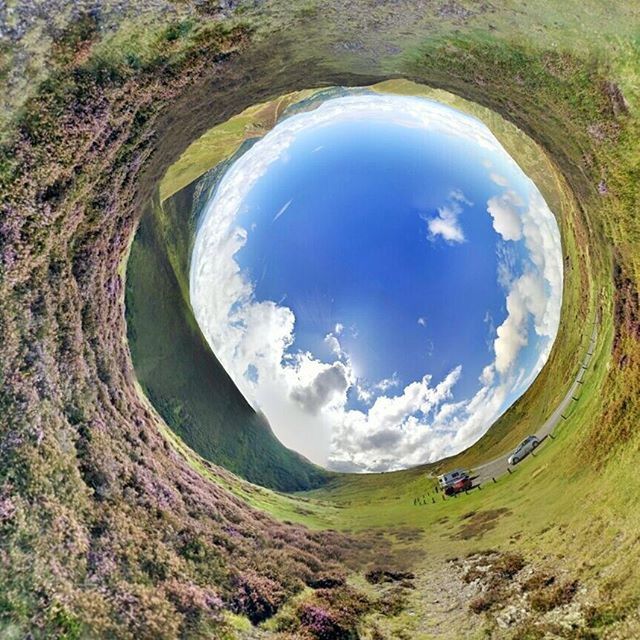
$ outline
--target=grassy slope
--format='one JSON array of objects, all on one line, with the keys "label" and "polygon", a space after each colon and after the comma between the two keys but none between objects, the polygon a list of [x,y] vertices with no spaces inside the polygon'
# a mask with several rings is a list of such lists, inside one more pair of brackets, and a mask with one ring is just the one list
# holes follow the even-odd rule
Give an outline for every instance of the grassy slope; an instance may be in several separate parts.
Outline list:
[{"label": "grassy slope", "polygon": [[164,201],[194,181],[216,165],[232,155],[245,139],[262,135],[273,126],[284,109],[292,103],[303,99],[314,92],[312,90],[300,90],[268,102],[252,106],[220,125],[213,128],[192,143],[179,160],[170,167],[159,186],[160,200]]},{"label": "grassy slope", "polygon": [[[577,312],[565,314],[557,352],[528,395],[474,447],[455,462],[473,464],[503,451],[529,429],[526,420],[541,421],[565,391],[586,342],[583,327],[598,305],[603,313],[597,353],[580,399],[554,441],[547,444],[536,457],[525,461],[515,474],[458,500],[415,507],[412,498],[425,494],[433,483],[422,470],[343,478],[300,500],[269,493],[250,499],[247,488],[231,482],[231,488],[273,513],[317,527],[329,526],[344,529],[382,528],[390,544],[402,548],[392,533],[402,527],[417,527],[428,534],[420,541],[420,554],[438,558],[480,547],[518,548],[533,555],[547,555],[574,568],[581,579],[612,589],[619,604],[632,601],[639,585],[633,567],[639,551],[635,535],[638,509],[635,464],[638,454],[638,437],[620,437],[619,419],[634,421],[638,407],[628,401],[638,391],[637,343],[624,336],[622,349],[632,355],[632,363],[624,372],[611,360],[614,298],[607,245],[615,244],[628,273],[637,284],[640,267],[637,254],[638,222],[630,214],[638,200],[632,177],[638,168],[638,151],[633,145],[637,129],[638,51],[628,38],[631,20],[628,15],[602,14],[602,5],[590,4],[587,11],[564,10],[553,20],[557,8],[545,2],[535,2],[521,15],[506,10],[487,16],[486,21],[497,25],[498,43],[511,39],[524,43],[523,33],[531,26],[538,42],[522,55],[512,43],[489,54],[491,43],[485,35],[462,47],[459,40],[427,48],[423,64],[432,65],[424,77],[500,110],[542,142],[580,200],[576,218],[563,220],[564,245],[580,286],[567,287],[564,304]],[[621,85],[633,115],[613,119],[602,105],[602,87],[583,69],[588,65],[575,57],[557,58],[549,49],[558,47],[576,56],[593,51],[591,67]],[[459,531],[464,513],[509,508],[498,526],[461,541],[451,539],[452,531]],[[420,50],[415,59],[389,60],[389,71],[417,78],[423,72],[416,62],[425,51]],[[601,120],[623,130],[596,140],[586,131],[588,122],[596,124]],[[558,193],[563,207],[572,207],[569,187],[560,181]],[[599,173],[607,179],[610,193],[600,198],[595,189]],[[626,412],[607,411],[611,404],[626,398]],[[474,73],[481,75],[475,87],[464,80]],[[550,203],[554,204],[543,184],[537,181]],[[604,57],[611,63],[596,62]]]},{"label": "grassy slope", "polygon": [[[626,595],[637,595],[638,519],[638,487],[636,470],[640,447],[636,427],[640,353],[631,314],[614,325],[610,270],[607,256],[598,256],[592,267],[595,294],[604,282],[603,323],[596,366],[589,377],[582,398],[557,440],[522,465],[516,474],[478,493],[453,501],[414,507],[412,500],[428,483],[419,470],[392,475],[348,478],[326,491],[303,497],[288,497],[254,488],[231,476],[219,481],[266,510],[319,527],[378,528],[385,532],[383,542],[417,557],[437,559],[473,547],[497,545],[503,548],[519,548],[535,556],[547,555],[555,562],[573,565],[583,579],[596,581],[622,604]],[[524,4],[504,2],[498,10],[475,20],[472,27],[487,32],[493,23],[499,38],[510,39],[509,50],[518,64],[500,66],[500,46],[492,53],[470,36],[466,48],[460,45],[460,34],[448,44],[417,52],[415,59],[391,57],[386,62],[388,73],[406,74],[439,83],[495,107],[538,136],[569,177],[592,224],[602,223],[607,243],[614,244],[625,274],[636,287],[640,276],[638,204],[638,49],[628,35],[635,33],[634,3],[569,2],[561,4],[534,0]],[[603,95],[598,82],[572,83],[583,67],[599,67],[597,59],[604,51],[611,64],[601,70],[620,84],[630,104],[631,116],[614,119],[598,112],[598,104],[586,114],[570,110],[561,87],[564,81],[579,103]],[[462,526],[462,516],[475,509],[482,513],[491,507],[512,509],[500,518],[499,527],[483,532],[479,526],[469,542],[452,541],[451,534]],[[378,38],[375,25],[382,12],[390,19],[397,13],[396,3],[379,4],[364,11],[370,32],[355,18],[352,29],[368,43]],[[554,48],[575,53],[596,51],[597,55],[573,69],[553,68],[558,59],[551,56],[547,73],[540,70],[539,61]],[[417,27],[408,35],[388,29],[405,52],[441,27],[431,14],[414,5],[425,25],[434,20],[435,29]],[[38,532],[44,544],[70,563],[76,559],[67,548],[73,519],[49,518],[58,523],[62,535],[54,541]],[[598,143],[585,135],[586,122],[604,120],[621,128],[619,135],[609,132]],[[313,23],[325,6],[328,14],[357,10],[361,3],[348,3],[348,8],[309,2],[304,9]],[[399,527],[416,526],[424,533],[414,550],[400,539]],[[70,477],[67,468],[40,467],[42,481]],[[25,522],[37,522],[36,511],[44,501],[39,496],[25,510]],[[340,23],[341,16],[330,15],[326,23],[326,43],[335,44],[331,26]],[[594,187],[601,175],[610,189],[606,197],[598,197]],[[308,48],[318,44],[300,28],[293,34]],[[518,43],[534,41],[528,57],[518,58]],[[207,465],[185,450],[193,465],[208,476]],[[149,533],[161,529],[171,534],[173,526],[159,527],[154,515]],[[592,189],[586,189],[574,175],[582,170]],[[282,4],[283,24],[292,8]],[[454,19],[443,31],[459,29]],[[367,56],[361,56],[360,69],[369,65]],[[411,629],[412,621],[404,619],[398,623]],[[415,608],[422,614],[425,608],[416,599]],[[620,338],[612,354],[613,334]],[[617,304],[630,312],[616,293]],[[563,80],[558,85],[553,78],[558,72]],[[103,518],[107,504],[97,509]],[[471,30],[462,25],[463,38]],[[132,511],[118,514],[125,520]],[[24,535],[17,546],[25,548]],[[121,528],[135,525],[134,518]],[[565,316],[565,322],[580,322]],[[136,41],[134,51],[143,45]]]}]

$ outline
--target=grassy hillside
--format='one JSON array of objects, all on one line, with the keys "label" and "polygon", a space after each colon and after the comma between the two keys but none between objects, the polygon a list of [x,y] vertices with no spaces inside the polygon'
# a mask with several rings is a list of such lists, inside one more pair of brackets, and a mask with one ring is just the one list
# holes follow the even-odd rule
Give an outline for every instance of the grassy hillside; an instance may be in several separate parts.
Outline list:
[{"label": "grassy hillside", "polygon": [[[0,82],[9,110],[0,117],[0,623],[0,636],[10,638],[181,638],[321,640],[332,637],[367,640],[599,638],[627,640],[640,637],[639,527],[640,267],[640,56],[637,3],[576,0],[385,2],[374,0],[241,3],[233,20],[217,3],[141,2],[124,15],[115,0],[95,2],[101,10],[78,16],[79,7],[59,0],[43,13],[38,3],[18,3],[1,25],[11,40],[0,43]],[[246,108],[309,87],[370,84],[402,77],[445,90],[493,111],[528,134],[544,151],[558,185],[564,246],[570,265],[561,336],[549,365],[527,395],[480,443],[451,464],[473,464],[506,448],[561,396],[581,354],[585,329],[598,308],[601,318],[596,353],[580,396],[553,439],[510,474],[468,495],[443,501],[426,469],[367,476],[340,476],[316,491],[287,495],[255,485],[197,455],[155,412],[137,386],[127,342],[121,264],[144,208],[169,168],[198,136]],[[162,238],[171,251],[160,261],[156,251],[166,219],[130,255],[147,281],[157,287],[137,289],[140,305],[128,328],[136,333],[136,316],[148,309],[147,325],[168,305],[167,335],[153,337],[146,354],[161,353],[174,338],[216,370],[185,310],[184,284],[173,262],[186,238]],[[169,416],[178,416],[173,428],[189,424],[179,398],[192,374],[148,360],[168,379]],[[209,389],[233,399],[228,413],[234,421],[245,409],[219,369]],[[226,442],[253,470],[252,441]],[[262,452],[291,474],[290,457],[283,465],[265,437]],[[199,411],[206,415],[207,392],[197,392]],[[250,433],[267,433],[261,425],[250,421]],[[191,178],[175,174],[175,190]],[[226,426],[210,412],[213,428]]]},{"label": "grassy hillside", "polygon": [[[443,580],[438,570],[452,559],[487,549],[517,550],[537,571],[564,572],[583,587],[576,631],[558,630],[545,616],[529,612],[520,637],[545,637],[553,628],[558,637],[634,637],[636,597],[640,584],[633,569],[640,550],[632,531],[637,527],[639,486],[634,470],[639,441],[626,425],[638,416],[633,397],[637,386],[638,331],[634,277],[638,266],[631,247],[638,231],[626,212],[638,196],[631,176],[638,165],[638,151],[629,144],[637,127],[630,115],[631,93],[622,101],[614,86],[635,86],[634,73],[611,80],[608,67],[594,66],[587,72],[581,57],[507,47],[481,38],[475,42],[451,41],[417,51],[410,61],[411,77],[418,78],[423,64],[436,82],[494,107],[534,136],[545,152],[489,111],[443,92],[394,80],[381,84],[380,90],[416,93],[443,99],[484,119],[539,187],[559,218],[565,255],[565,288],[561,329],[550,361],[523,399],[510,409],[477,444],[453,459],[432,466],[394,473],[337,477],[324,488],[301,496],[288,497],[230,484],[229,488],[261,508],[313,527],[379,533],[378,545],[392,553],[394,563],[409,566],[426,581],[421,586],[428,592],[430,582]],[[476,465],[509,450],[523,435],[545,420],[566,392],[587,346],[593,319],[600,318],[597,349],[580,394],[551,440],[513,473],[470,494],[445,502],[433,489],[435,472],[447,466]],[[425,590],[406,595],[402,613],[390,619],[376,618],[376,625],[391,637],[432,638],[425,622],[432,614],[425,603]],[[479,624],[489,633],[505,603],[497,599]],[[465,621],[444,617],[447,623],[462,625],[449,637],[471,637]],[[483,80],[469,84],[464,78],[480,76]],[[524,98],[535,91],[536,101]],[[361,589],[371,588],[354,578]],[[440,68],[454,71],[449,77]]]}]

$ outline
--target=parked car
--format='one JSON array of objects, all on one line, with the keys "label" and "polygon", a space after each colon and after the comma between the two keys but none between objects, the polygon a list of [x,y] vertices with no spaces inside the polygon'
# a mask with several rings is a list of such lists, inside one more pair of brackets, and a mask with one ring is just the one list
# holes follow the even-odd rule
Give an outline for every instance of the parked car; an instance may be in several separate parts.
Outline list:
[{"label": "parked car", "polygon": [[535,449],[540,443],[539,439],[534,435],[530,435],[521,442],[510,457],[508,459],[508,465],[515,465]]},{"label": "parked car", "polygon": [[438,482],[441,489],[446,490],[446,488],[452,485],[456,482],[462,479],[470,477],[466,470],[461,469],[457,469],[444,474],[443,474],[438,477]]},{"label": "parked car", "polygon": [[453,483],[448,485],[444,490],[445,495],[449,496],[469,490],[473,488],[473,483],[471,479],[467,474]]}]

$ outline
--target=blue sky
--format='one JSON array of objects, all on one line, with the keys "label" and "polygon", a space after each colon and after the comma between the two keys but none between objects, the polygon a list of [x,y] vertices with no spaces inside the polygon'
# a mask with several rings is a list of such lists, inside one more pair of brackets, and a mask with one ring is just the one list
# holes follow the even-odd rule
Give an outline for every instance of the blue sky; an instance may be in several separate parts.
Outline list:
[{"label": "blue sky", "polygon": [[375,470],[397,468],[447,455],[473,442],[527,387],[544,362],[557,331],[562,276],[559,237],[554,218],[534,186],[481,123],[447,107],[422,99],[371,95],[329,100],[315,111],[287,118],[239,159],[223,179],[205,213],[194,248],[191,289],[193,309],[211,345],[248,399],[266,414],[281,440],[316,461],[339,470]]},{"label": "blue sky", "polygon": [[[301,133],[289,149],[285,160],[280,158],[246,196],[238,223],[252,231],[236,260],[254,283],[257,300],[283,300],[296,316],[295,347],[326,358],[331,355],[324,338],[338,323],[348,328],[340,342],[361,374],[372,383],[395,376],[399,384],[420,378],[427,370],[439,379],[460,362],[464,370],[455,392],[466,395],[478,387],[478,377],[489,359],[487,342],[492,339],[490,317],[496,325],[505,319],[504,293],[496,278],[498,263],[495,245],[498,238],[486,209],[486,201],[502,189],[488,178],[481,153],[446,137],[388,123],[338,122]],[[465,242],[452,244],[440,238],[430,239],[426,220],[453,201],[461,205]]]}]

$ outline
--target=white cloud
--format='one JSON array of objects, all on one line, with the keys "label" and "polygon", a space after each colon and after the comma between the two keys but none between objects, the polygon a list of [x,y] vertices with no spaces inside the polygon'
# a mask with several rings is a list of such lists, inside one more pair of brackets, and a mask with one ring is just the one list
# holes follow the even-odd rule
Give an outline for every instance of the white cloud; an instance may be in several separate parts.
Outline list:
[{"label": "white cloud", "polygon": [[522,222],[520,214],[517,207],[522,206],[522,201],[513,190],[508,190],[501,195],[490,198],[487,204],[487,209],[493,219],[493,228],[504,240],[517,241],[522,238]]},{"label": "white cloud", "polygon": [[372,401],[375,393],[371,390],[364,384],[358,381],[355,386],[357,396],[360,401],[366,404],[368,404]]},{"label": "white cloud", "polygon": [[448,207],[443,207],[438,209],[439,217],[428,220],[428,227],[431,239],[440,236],[446,241],[452,243],[459,243],[464,242],[465,238],[461,228],[458,222],[456,214]]},{"label": "white cloud", "polygon": [[341,345],[337,337],[332,333],[328,333],[325,337],[324,341],[334,354],[340,358],[344,357],[344,353],[342,349]]},{"label": "white cloud", "polygon": [[333,436],[336,467],[347,460],[359,468],[372,471],[395,468],[420,462],[419,456],[424,455],[424,448],[430,439],[428,416],[445,401],[451,398],[453,388],[461,375],[461,367],[457,367],[446,376],[444,380],[435,386],[431,386],[431,376],[424,376],[422,380],[411,383],[404,388],[402,393],[394,397],[382,396],[378,397],[368,412],[349,410],[344,412],[335,426]]},{"label": "white cloud", "polygon": [[348,368],[339,361],[323,368],[307,386],[297,386],[291,392],[291,397],[304,410],[315,415],[322,409],[337,398],[342,399],[350,385]]},{"label": "white cloud", "polygon": [[[518,196],[510,195],[514,192],[508,189],[502,197],[517,206],[524,206],[525,210],[519,215],[520,237],[524,239],[531,265],[522,275],[516,278],[513,274],[513,255],[504,249],[500,262],[498,279],[507,290],[507,318],[498,328],[494,344],[496,369],[501,375],[510,370],[517,359],[521,349],[528,344],[528,318],[533,318],[535,334],[548,338],[549,349],[557,333],[561,305],[562,287],[562,252],[557,224],[551,212],[533,183],[528,179],[528,199],[526,203]],[[546,361],[548,351],[543,359],[539,358],[530,375],[535,377]],[[497,218],[493,214],[495,227]],[[503,238],[510,239],[503,233]]]},{"label": "white cloud", "polygon": [[528,342],[526,327],[528,316],[525,302],[518,287],[516,285],[508,294],[506,303],[508,318],[496,329],[497,336],[494,342],[495,360],[495,368],[499,373],[504,374],[510,369],[520,351]]},{"label": "white cloud", "polygon": [[555,338],[559,323],[563,281],[562,248],[556,221],[541,195],[530,180],[531,187],[528,207],[523,216],[523,230],[524,240],[531,259],[546,284],[548,291],[543,309],[536,318],[536,332],[540,335]]},{"label": "white cloud", "polygon": [[496,251],[498,262],[497,280],[504,290],[509,290],[516,277],[518,262],[518,258],[513,245],[509,245],[504,242],[498,242],[496,246]]},{"label": "white cloud", "polygon": [[429,238],[433,240],[440,235],[447,243],[461,243],[465,241],[465,237],[461,226],[458,219],[463,210],[462,205],[470,206],[471,204],[459,190],[454,190],[449,195],[449,203],[437,209],[438,217],[427,219],[427,224],[429,232]]},{"label": "white cloud", "polygon": [[507,318],[496,330],[497,336],[494,342],[494,348],[496,357],[495,364],[498,373],[506,373],[516,361],[521,349],[528,344],[528,322],[532,316],[538,334],[542,336],[542,327],[547,321],[546,317],[548,298],[543,277],[538,273],[527,271],[513,282],[509,291],[506,302]]},{"label": "white cloud", "polygon": [[399,386],[400,380],[396,372],[394,372],[392,376],[380,380],[376,383],[371,385],[365,379],[357,379],[354,386],[358,399],[365,404],[369,404],[382,393],[387,393],[389,390]]},{"label": "white cloud", "polygon": [[400,381],[397,372],[394,372],[392,376],[381,380],[374,385],[376,389],[385,392],[392,388],[397,387],[400,383]]},{"label": "white cloud", "polygon": [[[503,176],[494,172],[491,172],[489,177],[493,182],[499,186],[504,187],[508,186],[508,179]],[[490,164],[489,167],[491,166]]]},{"label": "white cloud", "polygon": [[485,366],[479,378],[479,382],[484,386],[488,386],[492,385],[495,379],[495,375],[496,369],[494,364]]}]

